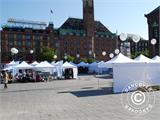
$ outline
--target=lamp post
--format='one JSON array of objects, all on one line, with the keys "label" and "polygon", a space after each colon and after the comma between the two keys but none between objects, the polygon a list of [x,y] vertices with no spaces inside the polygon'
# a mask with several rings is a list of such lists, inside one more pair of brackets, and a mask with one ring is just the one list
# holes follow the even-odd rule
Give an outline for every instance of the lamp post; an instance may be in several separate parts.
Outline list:
[{"label": "lamp post", "polygon": [[[127,38],[127,34],[123,33],[120,34],[120,39],[122,42],[126,41]],[[121,43],[120,50],[124,55],[125,49],[124,51],[125,47],[124,49],[124,43]]]},{"label": "lamp post", "polygon": [[67,57],[68,58],[66,54],[64,57],[65,61],[67,61]]},{"label": "lamp post", "polygon": [[114,51],[116,55],[118,55],[120,51],[118,50],[120,49],[115,49],[115,51]]},{"label": "lamp post", "polygon": [[15,48],[11,48],[11,52],[13,55],[13,61],[15,59],[15,55],[18,54],[19,50],[18,52],[18,49]]},{"label": "lamp post", "polygon": [[153,46],[153,56],[157,55],[155,53],[155,45],[157,42],[157,40],[153,38],[151,41],[151,43]]},{"label": "lamp post", "polygon": [[76,56],[77,60],[77,64],[79,62],[80,54],[77,53]]},{"label": "lamp post", "polygon": [[106,52],[104,50],[102,53],[102,56],[106,56]]},{"label": "lamp post", "polygon": [[109,55],[110,58],[113,58],[114,56],[113,52],[112,54],[111,52]]},{"label": "lamp post", "polygon": [[92,54],[92,51],[90,49],[89,52],[90,58]]},{"label": "lamp post", "polygon": [[33,59],[33,55],[34,51],[32,50],[30,50],[31,58],[31,62]]},{"label": "lamp post", "polygon": [[133,35],[132,38],[133,42],[135,42],[135,54],[138,50],[137,48],[137,44],[140,40],[140,36],[138,35]]},{"label": "lamp post", "polygon": [[57,59],[57,55],[54,55],[54,59]]}]

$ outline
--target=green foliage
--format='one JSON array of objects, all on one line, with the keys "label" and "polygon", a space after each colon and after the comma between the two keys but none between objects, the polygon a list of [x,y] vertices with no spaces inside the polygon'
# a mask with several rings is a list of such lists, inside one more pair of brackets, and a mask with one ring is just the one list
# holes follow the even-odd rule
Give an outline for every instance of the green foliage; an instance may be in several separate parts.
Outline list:
[{"label": "green foliage", "polygon": [[54,57],[55,53],[54,49],[50,48],[43,48],[41,53],[40,51],[38,54],[38,57],[41,62],[42,61],[46,60],[50,62],[54,60]]},{"label": "green foliage", "polygon": [[139,52],[135,52],[135,54],[132,54],[131,57],[133,59],[137,57],[141,54],[143,54],[145,56],[149,57],[149,50],[146,49],[146,50]]},{"label": "green foliage", "polygon": [[80,61],[82,62],[86,62],[87,63],[88,62],[87,58],[81,58]]},{"label": "green foliage", "polygon": [[92,63],[96,61],[96,59],[94,58],[88,58],[87,61],[88,63]]},{"label": "green foliage", "polygon": [[68,55],[67,57],[67,61],[71,62],[75,62],[76,58],[73,56]]}]

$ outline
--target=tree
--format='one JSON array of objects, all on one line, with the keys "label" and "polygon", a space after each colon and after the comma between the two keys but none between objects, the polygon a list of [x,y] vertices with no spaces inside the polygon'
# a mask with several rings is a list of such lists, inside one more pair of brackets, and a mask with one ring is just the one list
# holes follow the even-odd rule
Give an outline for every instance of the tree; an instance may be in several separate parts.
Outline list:
[{"label": "tree", "polygon": [[81,58],[80,61],[82,62],[86,62],[87,63],[88,62],[87,58]]},{"label": "tree", "polygon": [[135,58],[141,54],[143,54],[145,56],[149,57],[149,50],[146,49],[146,50],[138,52],[135,52],[135,54],[132,54],[131,57],[133,60]]},{"label": "tree", "polygon": [[38,55],[39,60],[42,61],[46,60],[50,62],[54,60],[54,58],[55,52],[53,48],[50,48],[46,47],[42,49],[42,52],[39,52]]},{"label": "tree", "polygon": [[96,61],[96,59],[94,58],[88,58],[87,61],[88,63],[92,63]]},{"label": "tree", "polygon": [[71,62],[75,62],[75,57],[73,56],[68,55],[67,57],[67,61]]}]

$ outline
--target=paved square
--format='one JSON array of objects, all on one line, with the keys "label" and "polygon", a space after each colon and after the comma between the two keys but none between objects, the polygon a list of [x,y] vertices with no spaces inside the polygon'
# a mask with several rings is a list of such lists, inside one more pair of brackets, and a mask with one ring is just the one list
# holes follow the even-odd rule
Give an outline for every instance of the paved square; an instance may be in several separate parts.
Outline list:
[{"label": "paved square", "polygon": [[123,108],[121,104],[120,98],[121,94],[112,94],[110,87],[112,83],[112,79],[96,78],[92,76],[82,76],[75,80],[62,80],[50,82],[40,83],[36,83],[14,84],[9,84],[9,89],[3,89],[2,83],[0,86],[0,120],[141,120],[160,120],[160,93],[156,91],[156,104],[152,110],[152,111],[145,115],[141,116],[135,116],[135,114],[131,114],[126,112]]}]

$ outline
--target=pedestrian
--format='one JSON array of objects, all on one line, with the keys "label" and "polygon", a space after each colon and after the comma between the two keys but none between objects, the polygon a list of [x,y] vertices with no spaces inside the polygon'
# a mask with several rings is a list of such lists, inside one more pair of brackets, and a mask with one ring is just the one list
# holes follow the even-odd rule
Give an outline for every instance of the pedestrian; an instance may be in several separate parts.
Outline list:
[{"label": "pedestrian", "polygon": [[7,86],[9,78],[9,76],[7,72],[6,71],[2,71],[2,77],[4,85],[4,89],[5,88],[9,87]]}]

